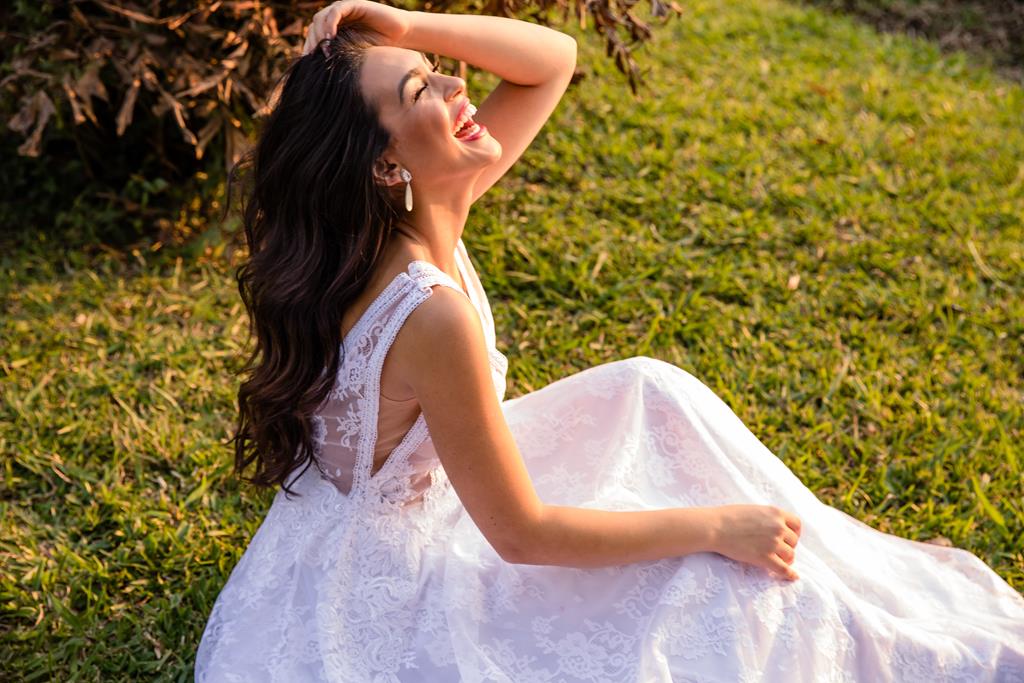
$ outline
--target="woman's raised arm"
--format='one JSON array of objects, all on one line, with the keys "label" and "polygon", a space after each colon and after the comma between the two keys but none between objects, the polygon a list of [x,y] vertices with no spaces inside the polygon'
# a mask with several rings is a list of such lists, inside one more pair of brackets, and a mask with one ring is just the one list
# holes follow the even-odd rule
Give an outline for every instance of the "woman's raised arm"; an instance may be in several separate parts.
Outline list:
[{"label": "woman's raised arm", "polygon": [[472,199],[473,203],[501,178],[522,154],[541,129],[566,90],[575,68],[577,49],[576,41],[569,35],[532,23],[503,17],[413,12],[411,26],[403,42],[403,47],[453,57],[495,74],[502,80],[479,106],[473,120],[483,124],[502,147],[501,159],[484,169],[474,184]]}]

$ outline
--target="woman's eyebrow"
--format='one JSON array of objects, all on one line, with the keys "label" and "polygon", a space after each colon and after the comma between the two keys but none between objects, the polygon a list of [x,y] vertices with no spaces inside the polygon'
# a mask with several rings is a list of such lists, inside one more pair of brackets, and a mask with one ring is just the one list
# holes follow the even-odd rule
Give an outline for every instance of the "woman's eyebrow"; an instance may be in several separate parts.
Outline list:
[{"label": "woman's eyebrow", "polygon": [[[417,66],[409,70],[400,80],[398,87],[398,93],[400,104],[404,104],[403,95],[406,81],[414,74],[424,74],[422,68]],[[432,68],[433,66],[429,61],[424,53],[420,52],[421,57],[426,64]]]}]

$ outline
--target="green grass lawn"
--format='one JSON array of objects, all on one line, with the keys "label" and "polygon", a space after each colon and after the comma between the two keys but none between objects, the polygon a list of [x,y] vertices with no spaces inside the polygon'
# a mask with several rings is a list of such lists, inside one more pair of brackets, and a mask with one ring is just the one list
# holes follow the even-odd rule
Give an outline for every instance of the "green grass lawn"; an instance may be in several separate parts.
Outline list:
[{"label": "green grass lawn", "polygon": [[[645,353],[675,363],[705,381],[822,500],[881,530],[920,541],[940,536],[982,558],[1017,589],[1024,591],[1024,449],[1024,359],[1024,90],[965,58],[909,38],[879,34],[853,20],[773,0],[696,0],[639,55],[650,71],[645,99],[635,101],[594,37],[581,38],[580,62],[589,75],[570,91],[522,161],[471,213],[464,238],[492,300],[502,350],[510,357],[509,399],[597,363]],[[88,258],[42,239],[2,258],[0,450],[3,454],[0,680],[186,680],[211,603],[262,518],[271,496],[240,486],[232,477],[229,438],[247,323],[232,278],[232,250],[216,239],[192,251],[146,250]],[[475,100],[494,79],[474,74],[469,84]]]}]

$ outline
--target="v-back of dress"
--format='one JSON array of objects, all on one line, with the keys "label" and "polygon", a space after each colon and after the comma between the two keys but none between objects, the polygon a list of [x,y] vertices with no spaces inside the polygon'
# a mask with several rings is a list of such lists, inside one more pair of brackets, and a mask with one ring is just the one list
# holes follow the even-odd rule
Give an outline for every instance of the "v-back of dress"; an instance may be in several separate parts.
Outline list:
[{"label": "v-back of dress", "polygon": [[[404,321],[418,305],[428,298],[434,286],[447,286],[468,297],[478,312],[491,356],[494,381],[499,400],[504,396],[507,359],[497,350],[493,319],[484,290],[460,238],[455,249],[455,260],[466,290],[446,273],[427,261],[414,260],[386,286],[370,304],[343,339],[338,381],[313,420],[318,447],[317,462],[326,477],[343,493],[349,493],[355,479],[381,476],[410,477],[411,491],[421,492],[428,470],[436,463],[430,450],[417,451],[429,435],[421,412],[387,457],[379,472],[375,473],[381,409],[401,411],[403,407],[381,402],[380,379],[386,356]],[[395,434],[388,433],[388,441],[395,441]],[[393,421],[385,418],[384,424],[389,427]]]},{"label": "v-back of dress", "polygon": [[[292,484],[299,498],[280,493],[217,598],[196,656],[196,681],[365,683],[576,683],[796,683],[1024,683],[1024,598],[972,553],[886,535],[819,501],[707,386],[683,369],[652,358],[637,357],[592,367],[501,405],[538,495],[545,503],[610,510],[638,510],[743,503],[774,505],[796,512],[804,524],[794,566],[801,578],[794,582],[774,579],[763,570],[710,552],[597,569],[512,564],[502,561],[474,524],[448,481],[421,414],[376,474],[372,472],[382,362],[404,319],[439,286],[462,287],[428,262],[414,261],[376,299],[348,334],[336,385],[317,415],[317,465],[295,473]],[[497,397],[504,398],[507,361],[496,349],[493,320],[483,289],[460,240],[455,257],[484,327]]]}]

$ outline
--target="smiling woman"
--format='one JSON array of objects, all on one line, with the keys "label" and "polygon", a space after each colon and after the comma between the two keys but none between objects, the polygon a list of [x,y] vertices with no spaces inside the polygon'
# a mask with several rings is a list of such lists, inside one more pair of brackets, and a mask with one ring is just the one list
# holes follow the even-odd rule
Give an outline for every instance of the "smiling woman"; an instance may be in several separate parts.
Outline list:
[{"label": "smiling woman", "polygon": [[[507,152],[497,138],[488,134],[487,120],[494,118],[494,103],[481,105],[474,120],[481,128],[472,138],[455,136],[471,103],[464,80],[432,68],[422,53],[397,47],[376,46],[367,49],[360,79],[363,91],[383,124],[391,133],[395,144],[389,151],[412,174],[412,196],[424,198],[417,204],[447,204],[449,211],[472,203],[483,190],[474,188],[486,171],[501,163]],[[381,168],[382,180],[388,181],[387,169]],[[413,224],[419,214],[414,213],[409,219]]]},{"label": "smiling woman", "polygon": [[[500,351],[488,298],[461,238],[469,206],[517,160],[553,109],[574,71],[575,42],[555,31],[512,19],[411,13],[361,0],[342,0],[319,13],[255,150],[253,185],[244,219],[250,256],[238,280],[258,341],[240,391],[235,465],[259,484],[281,486],[268,514],[217,598],[196,656],[198,681],[595,681],[645,683],[685,681],[1010,681],[1024,675],[1024,599],[973,554],[886,535],[821,502],[706,385],[683,369],[652,358],[636,357],[590,368],[505,402],[507,360]],[[476,110],[463,80],[430,68],[422,51],[447,55],[495,72],[502,80]]]}]

